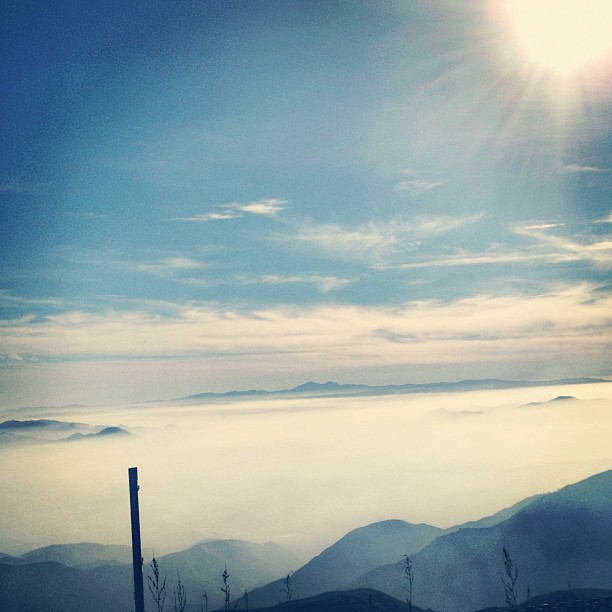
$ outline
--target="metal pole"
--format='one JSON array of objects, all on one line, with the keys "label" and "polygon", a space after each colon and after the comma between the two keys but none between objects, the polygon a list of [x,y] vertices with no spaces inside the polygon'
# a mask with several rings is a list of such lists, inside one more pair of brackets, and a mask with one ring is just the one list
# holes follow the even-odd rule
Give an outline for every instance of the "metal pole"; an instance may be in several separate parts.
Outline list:
[{"label": "metal pole", "polygon": [[133,467],[128,469],[129,478],[130,500],[132,543],[133,568],[134,588],[135,612],[144,612],[143,562],[141,547],[138,495],[139,488],[138,483],[137,467]]}]

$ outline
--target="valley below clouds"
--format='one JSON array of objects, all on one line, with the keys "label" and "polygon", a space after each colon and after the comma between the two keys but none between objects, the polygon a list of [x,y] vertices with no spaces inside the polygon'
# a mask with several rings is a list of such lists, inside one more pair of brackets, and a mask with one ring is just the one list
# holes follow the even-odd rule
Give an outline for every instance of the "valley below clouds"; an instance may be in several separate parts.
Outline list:
[{"label": "valley below clouds", "polygon": [[532,495],[549,492],[612,467],[608,436],[612,404],[612,382],[504,389],[381,395],[337,395],[297,394],[234,396],[133,404],[2,410],[0,420],[46,419],[79,424],[65,434],[82,434],[66,441],[56,432],[42,439],[22,430],[0,441],[2,507],[0,551],[14,555],[49,544],[87,541],[108,544],[130,544],[129,503],[127,469],[135,465],[139,470],[142,545],[160,552],[178,551],[201,540],[239,538],[261,543],[275,541],[305,561],[350,530],[379,520],[396,519],[446,528],[494,513]]}]

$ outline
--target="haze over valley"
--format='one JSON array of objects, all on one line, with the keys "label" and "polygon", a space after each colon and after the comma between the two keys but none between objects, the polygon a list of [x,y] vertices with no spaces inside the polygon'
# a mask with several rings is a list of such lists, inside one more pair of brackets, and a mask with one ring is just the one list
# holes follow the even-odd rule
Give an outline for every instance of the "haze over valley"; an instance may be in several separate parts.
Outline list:
[{"label": "haze over valley", "polygon": [[[1,441],[3,506],[0,551],[13,554],[51,544],[90,541],[108,544],[130,543],[127,467],[139,467],[143,542],[158,551],[170,552],[210,538],[234,538],[281,544],[304,560],[355,527],[391,518],[445,528],[488,515],[532,495],[547,492],[612,467],[606,431],[611,420],[612,383],[601,383],[467,391],[382,395],[339,395],[295,393],[111,406],[50,407],[2,411]],[[22,421],[44,417],[47,426],[9,426],[17,411]]]}]

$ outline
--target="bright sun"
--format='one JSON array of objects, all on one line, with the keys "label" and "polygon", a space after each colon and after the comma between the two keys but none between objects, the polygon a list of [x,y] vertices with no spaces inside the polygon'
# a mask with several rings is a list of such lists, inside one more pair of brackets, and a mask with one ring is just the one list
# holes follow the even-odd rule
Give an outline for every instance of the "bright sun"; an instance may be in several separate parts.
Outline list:
[{"label": "bright sun", "polygon": [[566,76],[586,65],[599,60],[612,51],[612,0],[506,0],[504,6],[509,14],[522,48],[530,60],[544,68]]}]

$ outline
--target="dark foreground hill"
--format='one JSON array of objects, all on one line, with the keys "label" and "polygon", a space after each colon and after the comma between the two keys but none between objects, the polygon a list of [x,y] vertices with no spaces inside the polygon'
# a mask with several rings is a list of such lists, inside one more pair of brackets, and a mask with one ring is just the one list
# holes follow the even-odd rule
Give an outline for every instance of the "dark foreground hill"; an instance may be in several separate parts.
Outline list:
[{"label": "dark foreground hill", "polygon": [[[414,602],[423,607],[430,607],[441,612],[466,612],[505,604],[500,575],[503,570],[502,547],[507,547],[519,572],[517,591],[520,600],[526,600],[528,591],[533,595],[557,591],[570,584],[575,588],[612,588],[612,471],[608,471],[539,498],[510,518],[491,527],[479,529],[463,529],[441,536],[413,557],[414,585]],[[374,588],[401,598],[403,576],[401,562],[379,568],[355,581],[353,587]]]},{"label": "dark foreground hill", "polygon": [[129,610],[132,595],[131,590],[123,588],[121,584],[111,584],[102,576],[98,576],[94,572],[68,567],[58,563],[48,562],[23,565],[6,565],[0,562],[0,609],[5,612],[103,612]]},{"label": "dark foreground hill", "polygon": [[[593,589],[575,589],[558,591],[534,597],[526,601],[519,604],[519,612],[522,610],[550,610],[550,612],[558,612],[584,610],[608,610],[612,609],[612,590],[595,588]],[[489,607],[476,612],[503,612],[499,607]]]},{"label": "dark foreground hill", "polygon": [[[386,594],[372,589],[358,589],[354,590],[329,592],[303,599],[283,602],[271,607],[263,608],[253,608],[250,604],[248,609],[257,612],[407,612],[408,608],[406,602],[397,600]],[[237,602],[236,609],[246,610],[246,602]],[[427,612],[417,607],[413,606],[413,612]],[[185,612],[195,612],[200,609],[195,606]]]}]

